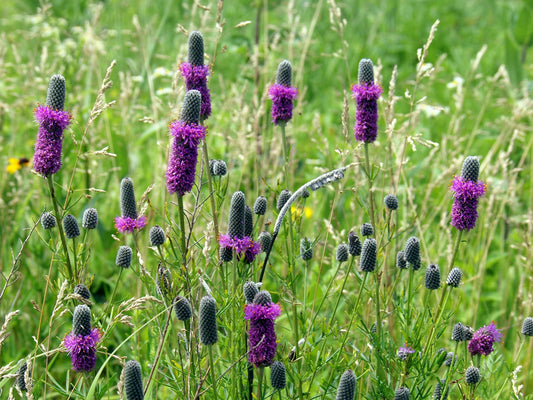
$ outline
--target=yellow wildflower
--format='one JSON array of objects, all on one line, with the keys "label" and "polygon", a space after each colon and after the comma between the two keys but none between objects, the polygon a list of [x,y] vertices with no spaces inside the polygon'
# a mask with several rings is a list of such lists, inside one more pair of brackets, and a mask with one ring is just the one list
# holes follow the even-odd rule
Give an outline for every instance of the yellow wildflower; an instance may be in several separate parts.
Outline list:
[{"label": "yellow wildflower", "polygon": [[22,158],[9,158],[8,163],[8,165],[5,170],[11,174],[13,174],[24,166],[30,165],[29,164],[30,160],[24,157],[20,157]]}]

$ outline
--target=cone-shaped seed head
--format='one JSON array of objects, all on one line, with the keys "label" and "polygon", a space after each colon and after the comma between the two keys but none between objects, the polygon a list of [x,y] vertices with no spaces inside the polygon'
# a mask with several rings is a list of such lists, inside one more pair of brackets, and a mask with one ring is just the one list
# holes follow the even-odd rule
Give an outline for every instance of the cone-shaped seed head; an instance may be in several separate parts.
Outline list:
[{"label": "cone-shaped seed head", "polygon": [[405,253],[403,250],[399,250],[397,254],[397,258],[396,263],[398,268],[402,269],[406,269],[408,268],[406,259],[405,258]]},{"label": "cone-shaped seed head", "polygon": [[89,335],[91,332],[91,314],[90,310],[88,306],[84,304],[75,307],[73,315],[73,331],[74,335],[78,335],[85,336]]},{"label": "cone-shaped seed head", "polygon": [[478,368],[473,366],[471,366],[466,370],[465,375],[465,382],[468,384],[473,385],[478,383],[481,379],[481,377],[480,372]]},{"label": "cone-shaped seed head", "polygon": [[256,215],[263,215],[266,213],[267,207],[267,199],[263,196],[259,196],[256,200],[254,204],[254,210],[253,210]]},{"label": "cone-shaped seed head", "polygon": [[227,171],[227,166],[225,161],[221,160],[218,160],[214,163],[213,168],[213,175],[216,176],[222,176],[226,175]]},{"label": "cone-shaped seed head", "polygon": [[201,108],[201,103],[202,99],[199,90],[190,90],[185,94],[180,118],[181,121],[187,124],[197,124],[199,123]]},{"label": "cone-shaped seed head", "polygon": [[191,306],[189,302],[186,298],[179,296],[178,295],[175,299],[174,304],[174,311],[176,316],[178,320],[184,321],[190,319],[192,315],[192,310]]},{"label": "cone-shaped seed head", "polygon": [[128,246],[120,246],[117,252],[116,259],[116,265],[121,267],[124,268],[129,268],[131,264],[132,258],[133,253],[131,248]]},{"label": "cone-shaped seed head", "polygon": [[529,336],[533,336],[533,318],[531,317],[526,317],[523,322],[521,333],[524,335]]},{"label": "cone-shaped seed head", "polygon": [[253,216],[251,208],[247,205],[245,206],[244,215],[244,236],[248,236],[251,237],[253,229]]},{"label": "cone-shaped seed head", "polygon": [[121,212],[121,216],[131,218],[136,220],[138,216],[135,197],[132,179],[128,177],[123,179],[122,179],[120,187],[120,198]]},{"label": "cone-shaped seed head", "polygon": [[47,92],[46,105],[52,109],[57,110],[63,110],[64,108],[66,89],[65,79],[61,74],[56,74],[51,77],[48,88]]},{"label": "cone-shaped seed head", "polygon": [[409,400],[410,398],[410,392],[408,388],[406,387],[401,387],[395,390],[394,400]]},{"label": "cone-shaped seed head", "polygon": [[272,236],[270,232],[264,231],[263,230],[258,237],[258,242],[260,243],[262,251],[267,253],[270,249],[272,244]]},{"label": "cone-shaped seed head", "polygon": [[86,286],[82,284],[78,284],[74,289],[74,294],[76,294],[87,300],[90,299],[91,295],[89,290]]},{"label": "cone-shaped seed head", "polygon": [[374,231],[372,224],[368,223],[363,223],[360,229],[361,235],[364,237],[373,235]]},{"label": "cone-shaped seed head", "polygon": [[451,339],[456,342],[465,341],[466,339],[466,327],[460,322],[456,324],[453,327]]},{"label": "cone-shaped seed head", "polygon": [[375,270],[377,259],[377,243],[375,239],[371,238],[366,238],[363,244],[360,261],[360,266],[361,270],[367,272],[371,272]]},{"label": "cone-shaped seed head", "polygon": [[447,400],[448,396],[448,389],[445,394],[443,398],[442,395],[442,389],[445,384],[445,380],[442,380],[436,384],[434,392],[433,397],[434,400]]},{"label": "cone-shaped seed head", "polygon": [[141,367],[139,363],[134,360],[130,360],[125,364],[124,371],[124,389],[126,400],[143,400],[144,396],[143,391],[143,387],[141,371]]},{"label": "cone-shaped seed head", "polygon": [[232,237],[243,238],[244,236],[244,225],[245,203],[245,197],[243,192],[238,191],[233,194],[230,205],[229,217],[228,230],[228,235]]},{"label": "cone-shaped seed head", "polygon": [[413,270],[417,270],[421,268],[420,249],[420,241],[417,237],[413,236],[406,241],[404,252],[405,250],[405,258],[408,263],[412,266]]},{"label": "cone-shaped seed head", "polygon": [[64,217],[63,222],[63,227],[65,232],[65,236],[69,239],[73,239],[79,236],[80,235],[80,231],[77,219],[73,216],[73,215],[69,214]]},{"label": "cone-shaped seed head", "polygon": [[283,60],[278,66],[276,77],[276,83],[287,87],[290,87],[292,83],[292,67],[291,63],[287,60]]},{"label": "cone-shaped seed head", "polygon": [[214,298],[210,296],[205,296],[200,300],[199,315],[199,330],[200,340],[203,345],[212,345],[218,342],[218,338],[216,315],[216,303]]},{"label": "cone-shaped seed head", "polygon": [[203,37],[201,33],[197,31],[192,31],[189,36],[188,43],[188,61],[191,65],[196,66],[204,66],[204,42]]},{"label": "cone-shaped seed head", "polygon": [[47,230],[52,228],[56,226],[57,223],[55,217],[49,212],[45,212],[41,215],[41,219],[40,219],[42,227]]},{"label": "cone-shaped seed head", "polygon": [[355,375],[352,370],[348,370],[343,373],[340,380],[337,392],[336,400],[353,400],[355,395],[356,385],[356,379]]},{"label": "cone-shaped seed head", "polygon": [[272,304],[272,300],[271,296],[269,292],[265,290],[260,290],[255,296],[252,303],[264,306],[266,306]]},{"label": "cone-shaped seed head", "polygon": [[[17,372],[16,382],[16,386],[18,387],[21,392],[27,391],[26,381],[25,380],[25,376],[27,369],[27,363],[25,360],[20,363],[20,366]],[[30,369],[29,375],[31,378],[31,371]]]},{"label": "cone-shaped seed head", "polygon": [[430,290],[435,290],[439,288],[440,286],[441,280],[440,269],[438,265],[434,264],[430,264],[426,269],[425,276],[425,287]]},{"label": "cone-shaped seed head", "polygon": [[279,210],[281,210],[285,204],[290,198],[292,195],[292,193],[290,191],[286,190],[282,190],[279,197],[278,198],[276,208]]},{"label": "cone-shaped seed head", "polygon": [[162,297],[166,296],[171,290],[172,286],[172,282],[171,278],[170,271],[161,264],[158,268],[156,276],[156,289],[158,294]]},{"label": "cone-shaped seed head", "polygon": [[279,361],[275,361],[270,365],[271,371],[271,385],[273,389],[281,390],[285,388],[286,384],[286,372],[285,367],[283,363]]},{"label": "cone-shaped seed head", "polygon": [[336,260],[339,262],[344,262],[348,260],[348,255],[349,255],[348,251],[348,247],[346,244],[342,243],[337,247],[336,256]]},{"label": "cone-shaped seed head", "polygon": [[446,360],[445,358],[444,365],[447,366],[451,366],[453,361],[453,363],[455,363],[456,357],[453,352],[448,352],[446,355]]},{"label": "cone-shaped seed head", "polygon": [[312,243],[307,237],[305,237],[301,239],[300,246],[300,255],[302,259],[302,260],[307,261],[311,260],[313,256],[313,252]]},{"label": "cone-shaped seed head", "polygon": [[349,241],[348,248],[350,255],[355,256],[359,256],[361,253],[362,249],[362,245],[360,241],[359,237],[356,232],[352,231],[350,231],[349,236]]},{"label": "cone-shaped seed head", "polygon": [[259,292],[257,285],[252,281],[247,281],[243,286],[243,292],[247,303],[249,304],[253,303],[255,297]]},{"label": "cone-shaped seed head", "polygon": [[156,225],[151,228],[149,232],[149,238],[150,246],[160,246],[164,244],[166,236],[164,231],[161,227]]},{"label": "cone-shaped seed head", "polygon": [[233,251],[231,247],[221,247],[219,253],[221,262],[228,262],[232,261],[233,255]]},{"label": "cone-shaped seed head", "polygon": [[458,287],[460,284],[462,276],[462,272],[459,268],[455,267],[450,271],[446,281],[447,285],[454,287]]},{"label": "cone-shaped seed head", "polygon": [[358,78],[359,84],[370,84],[374,83],[374,77],[373,64],[371,59],[361,59],[359,63],[358,74]]},{"label": "cone-shaped seed head", "polygon": [[462,167],[461,176],[465,181],[472,181],[477,183],[479,174],[480,163],[478,157],[474,156],[468,156],[465,160]]},{"label": "cone-shaped seed head", "polygon": [[391,194],[389,194],[385,196],[384,201],[386,207],[391,210],[397,210],[399,206],[399,203],[397,197]]},{"label": "cone-shaped seed head", "polygon": [[84,211],[84,212],[82,220],[82,226],[86,229],[94,229],[97,227],[98,219],[98,214],[96,209],[94,208],[89,208]]}]

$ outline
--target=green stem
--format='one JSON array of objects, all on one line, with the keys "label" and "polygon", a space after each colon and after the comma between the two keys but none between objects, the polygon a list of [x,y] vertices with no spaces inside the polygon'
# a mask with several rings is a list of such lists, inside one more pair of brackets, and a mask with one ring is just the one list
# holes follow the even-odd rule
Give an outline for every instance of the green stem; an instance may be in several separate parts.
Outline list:
[{"label": "green stem", "polygon": [[208,348],[210,371],[215,400],[219,399],[218,398],[218,395],[216,382],[216,378],[214,366],[213,346],[209,344]]},{"label": "green stem", "polygon": [[213,185],[212,178],[209,167],[209,161],[208,150],[206,140],[203,140],[203,154],[204,164],[206,171],[211,207],[213,221],[214,225],[215,239],[218,240],[219,234],[219,230],[217,213],[214,195]]},{"label": "green stem", "polygon": [[288,145],[286,137],[286,129],[285,131],[286,124],[281,122],[280,126],[282,138],[282,143],[284,160],[284,164],[283,169],[284,167],[285,184],[288,188],[289,184],[289,170],[288,166],[289,162],[289,152]]},{"label": "green stem", "polygon": [[69,282],[72,283],[73,275],[66,239],[63,228],[62,222],[63,218],[59,211],[59,206],[55,194],[55,190],[53,184],[53,179],[51,175],[44,179],[46,179],[48,183],[51,198],[58,224],[58,228],[60,235],[61,240],[63,249],[65,254],[67,270],[68,274]]},{"label": "green stem", "polygon": [[376,295],[375,293],[376,299],[375,303],[376,305],[376,354],[377,352],[376,358],[376,362],[377,378],[382,380],[383,372],[383,367],[381,361],[380,362],[381,356],[381,333],[382,331],[381,322],[380,299],[379,290],[381,279],[381,272],[375,274],[376,280]]},{"label": "green stem", "polygon": [[184,215],[183,196],[178,194],[177,197],[178,202],[178,206],[180,230],[180,239],[182,258],[182,264],[185,268],[186,263],[187,251],[186,241],[185,222]]},{"label": "green stem", "polygon": [[365,154],[366,172],[368,180],[369,192],[370,211],[370,215],[371,223],[374,228],[374,230],[376,229],[375,225],[374,212],[373,191],[372,189],[373,185],[373,181],[372,174],[370,167],[370,161],[369,156],[368,143],[364,143]]},{"label": "green stem", "polygon": [[258,383],[257,390],[256,394],[257,400],[263,400],[263,395],[262,390],[264,371],[264,367],[260,367],[258,368],[257,369]]},{"label": "green stem", "polygon": [[76,239],[74,238],[72,239],[73,247],[73,270],[75,278],[77,283],[80,281],[78,276],[77,265],[77,250]]},{"label": "green stem", "polygon": [[[299,354],[299,340],[298,321],[296,303],[293,297],[292,306],[293,319],[294,327],[295,353],[297,365],[298,373],[298,383],[297,388],[299,397],[297,398],[303,399],[303,394],[301,374],[301,369],[302,363]],[[263,377],[258,378],[261,380]]]}]

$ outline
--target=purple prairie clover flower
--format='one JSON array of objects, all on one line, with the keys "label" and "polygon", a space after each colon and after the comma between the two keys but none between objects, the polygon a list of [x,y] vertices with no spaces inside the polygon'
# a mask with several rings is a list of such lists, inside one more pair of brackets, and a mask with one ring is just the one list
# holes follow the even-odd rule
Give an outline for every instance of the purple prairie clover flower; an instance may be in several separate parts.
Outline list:
[{"label": "purple prairie clover flower", "polygon": [[479,355],[483,355],[487,356],[494,351],[493,344],[496,342],[500,342],[503,336],[500,330],[496,328],[495,322],[491,322],[491,324],[484,326],[476,331],[473,336],[468,345],[468,349],[472,356]]},{"label": "purple prairie clover flower", "polygon": [[234,251],[237,256],[238,260],[244,260],[247,264],[252,263],[255,259],[256,255],[260,253],[261,247],[260,243],[255,241],[249,236],[244,236],[243,238],[233,237],[228,234],[221,234],[219,237],[219,245],[223,248],[230,248]]},{"label": "purple prairie clover flower", "polygon": [[132,178],[127,177],[122,179],[120,185],[120,202],[121,216],[115,217],[115,226],[119,232],[124,233],[128,232],[133,233],[136,229],[141,230],[146,224],[146,216],[139,216],[137,212],[137,207]]},{"label": "purple prairie clover flower", "polygon": [[101,337],[101,334],[98,328],[93,328],[87,336],[79,335],[75,335],[73,332],[67,335],[64,340],[64,346],[70,352],[72,367],[74,371],[83,372],[89,372],[93,370],[96,364],[96,346]]},{"label": "purple prairie clover flower", "polygon": [[35,151],[33,163],[35,171],[46,177],[58,172],[62,165],[61,159],[63,135],[63,131],[70,124],[71,116],[68,111],[54,109],[46,105],[39,105],[35,110],[35,118],[39,125],[38,134],[35,146]]},{"label": "purple prairie clover flower", "polygon": [[245,319],[250,321],[249,337],[248,341],[249,347],[248,358],[249,362],[258,367],[271,365],[276,352],[277,345],[276,341],[277,339],[274,327],[274,320],[282,313],[279,304],[271,303],[266,305],[256,304],[247,304],[245,307]]},{"label": "purple prairie clover flower", "polygon": [[146,223],[146,216],[141,216],[135,219],[128,217],[121,217],[117,216],[115,219],[115,225],[118,231],[122,233],[128,232],[133,233],[135,229],[139,230],[145,227]]},{"label": "purple prairie clover flower", "polygon": [[381,95],[383,90],[380,86],[372,82],[368,83],[363,83],[352,86],[353,97],[356,101],[357,106],[355,127],[354,130],[356,140],[366,143],[371,143],[375,141],[377,137],[377,131],[378,109],[377,100]]},{"label": "purple prairie clover flower", "polygon": [[409,345],[405,344],[403,347],[399,347],[397,354],[398,358],[404,361],[409,357],[409,355],[414,353],[415,351]]},{"label": "purple prairie clover flower", "polygon": [[268,94],[272,101],[272,110],[271,108],[272,122],[276,125],[281,124],[283,125],[292,119],[293,101],[297,96],[297,87],[288,87],[278,83],[274,83],[268,90]]},{"label": "purple prairie clover flower", "polygon": [[477,209],[479,198],[485,194],[486,190],[486,184],[481,181],[476,181],[466,180],[465,178],[456,176],[453,181],[450,190],[454,192],[454,201],[451,214],[451,225],[461,231],[466,230],[468,231],[475,227],[476,222],[478,215]]},{"label": "purple prairie clover flower", "polygon": [[208,65],[194,65],[189,62],[182,62],[179,67],[181,75],[184,77],[187,90],[197,90],[200,92],[202,101],[201,106],[200,118],[203,120],[207,119],[211,114],[211,102],[209,89],[207,87],[207,78],[210,74],[210,70]]}]

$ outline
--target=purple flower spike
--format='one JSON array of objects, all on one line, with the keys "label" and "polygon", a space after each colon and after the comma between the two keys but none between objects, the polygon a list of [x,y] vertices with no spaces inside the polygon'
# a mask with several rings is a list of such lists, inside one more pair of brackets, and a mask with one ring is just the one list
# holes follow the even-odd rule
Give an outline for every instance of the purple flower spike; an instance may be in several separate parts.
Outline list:
[{"label": "purple flower spike", "polygon": [[451,224],[459,230],[461,231],[466,230],[468,231],[475,227],[476,222],[478,215],[477,209],[479,198],[485,194],[486,190],[486,185],[481,181],[473,182],[475,181],[466,180],[462,177],[458,177],[456,176],[450,188],[450,190],[454,192],[454,201],[451,214]]},{"label": "purple flower spike", "polygon": [[35,110],[35,117],[39,125],[37,140],[35,145],[34,166],[35,171],[45,176],[49,176],[59,171],[62,165],[61,160],[63,133],[64,129],[69,125],[71,117],[68,111],[55,110],[48,106],[40,105]]},{"label": "purple flower spike", "polygon": [[487,356],[494,351],[493,344],[496,342],[500,342],[503,336],[500,330],[496,328],[495,323],[491,321],[491,324],[487,326],[484,326],[476,331],[473,336],[468,345],[468,349],[472,356],[479,355],[483,355]]},{"label": "purple flower spike", "polygon": [[67,335],[64,340],[64,346],[70,353],[73,370],[80,372],[89,372],[93,370],[96,364],[96,346],[101,337],[100,331],[95,327],[87,336],[79,335],[75,335],[73,332]]},{"label": "purple flower spike", "polygon": [[274,320],[282,313],[279,304],[271,303],[267,305],[255,304],[247,304],[245,308],[245,319],[250,321],[249,339],[248,341],[249,347],[248,358],[249,362],[258,367],[271,365],[275,355],[277,346],[276,339],[276,334],[274,328]]},{"label": "purple flower spike", "polygon": [[118,231],[122,233],[128,232],[133,233],[135,229],[139,230],[144,228],[146,224],[146,216],[141,216],[136,219],[128,217],[121,217],[117,216],[115,219],[115,225]]},{"label": "purple flower spike", "polygon": [[187,90],[197,90],[201,93],[202,100],[200,117],[202,121],[206,119],[211,115],[211,102],[209,89],[207,87],[207,78],[210,74],[209,66],[205,65],[193,65],[188,62],[182,62],[179,67],[181,74],[185,80]]},{"label": "purple flower spike", "polygon": [[377,137],[377,128],[378,112],[377,99],[382,95],[382,89],[380,86],[373,83],[363,83],[352,86],[352,92],[357,104],[356,121],[354,131],[356,140],[366,143],[371,143],[375,141]]},{"label": "purple flower spike", "polygon": [[260,253],[261,249],[261,246],[259,242],[253,241],[251,237],[245,236],[242,238],[233,237],[227,234],[221,234],[219,237],[219,245],[223,248],[229,248],[233,250],[236,254],[238,260],[243,260],[248,264],[252,263],[255,259],[256,255]]},{"label": "purple flower spike", "polygon": [[293,101],[297,96],[297,88],[284,86],[281,84],[276,83],[269,88],[268,92],[269,96],[272,100],[272,108],[271,112],[272,118],[272,122],[277,125],[280,124],[285,124],[292,119]]}]

